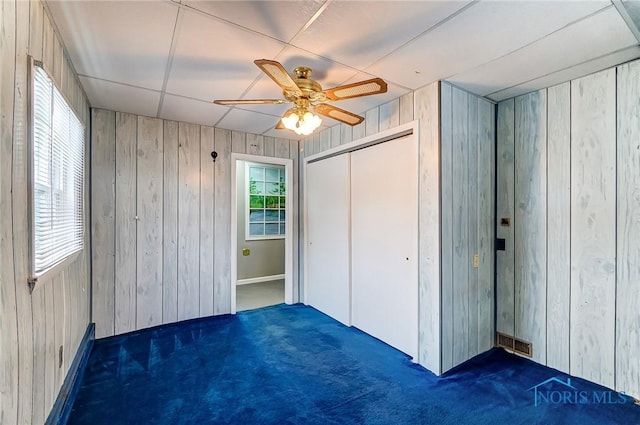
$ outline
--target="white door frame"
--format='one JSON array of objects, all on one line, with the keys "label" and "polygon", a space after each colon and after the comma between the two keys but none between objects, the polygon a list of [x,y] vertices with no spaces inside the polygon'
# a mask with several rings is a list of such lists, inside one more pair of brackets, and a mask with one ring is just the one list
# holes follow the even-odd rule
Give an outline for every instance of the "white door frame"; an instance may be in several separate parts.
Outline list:
[{"label": "white door frame", "polygon": [[304,158],[302,165],[303,167],[303,186],[304,200],[302,218],[304,225],[302,246],[304,246],[303,260],[304,274],[303,285],[304,293],[302,302],[308,306],[308,301],[307,296],[308,292],[307,288],[308,278],[307,273],[308,269],[307,262],[307,252],[306,245],[308,241],[307,229],[308,229],[307,213],[308,209],[307,204],[307,183],[306,178],[307,174],[306,169],[309,163],[317,161],[334,156],[350,152],[370,146],[392,140],[407,135],[412,134],[418,137],[418,120],[414,120],[409,122],[383,131],[330,149]]},{"label": "white door frame", "polygon": [[294,215],[291,210],[295,194],[291,192],[293,188],[293,159],[288,159],[262,156],[238,153],[231,153],[231,226],[230,230],[231,242],[231,254],[231,314],[236,314],[237,257],[237,165],[238,161],[243,161],[267,164],[281,165],[285,167],[286,191],[287,201],[286,199],[285,246],[285,304],[293,304],[293,225],[292,218]]}]

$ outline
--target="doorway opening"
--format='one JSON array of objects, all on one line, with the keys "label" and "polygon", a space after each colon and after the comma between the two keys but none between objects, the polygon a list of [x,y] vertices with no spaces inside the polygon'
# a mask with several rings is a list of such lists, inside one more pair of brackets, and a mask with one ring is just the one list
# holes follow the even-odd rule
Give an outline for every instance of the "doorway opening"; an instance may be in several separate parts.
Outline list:
[{"label": "doorway opening", "polygon": [[231,213],[232,223],[230,231],[231,241],[231,313],[283,303],[293,304],[293,258],[291,209],[293,193],[292,160],[234,153],[232,157],[232,198]]}]

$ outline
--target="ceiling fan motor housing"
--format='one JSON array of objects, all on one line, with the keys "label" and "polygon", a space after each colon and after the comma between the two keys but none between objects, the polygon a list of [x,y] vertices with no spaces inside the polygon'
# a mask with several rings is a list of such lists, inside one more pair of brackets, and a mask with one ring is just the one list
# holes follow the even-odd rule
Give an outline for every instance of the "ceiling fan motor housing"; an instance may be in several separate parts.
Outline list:
[{"label": "ceiling fan motor housing", "polygon": [[288,101],[292,102],[298,106],[309,106],[309,104],[315,104],[328,101],[322,90],[321,84],[309,78],[312,72],[311,68],[305,67],[298,67],[293,70],[296,77],[294,81],[301,92],[292,92],[287,90],[283,90],[283,94]]}]

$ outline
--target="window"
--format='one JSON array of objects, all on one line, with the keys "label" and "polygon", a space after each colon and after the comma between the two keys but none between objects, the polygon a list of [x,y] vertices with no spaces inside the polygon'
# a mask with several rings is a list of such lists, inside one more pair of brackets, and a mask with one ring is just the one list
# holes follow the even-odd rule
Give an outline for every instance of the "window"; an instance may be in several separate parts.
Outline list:
[{"label": "window", "polygon": [[247,163],[246,174],[248,183],[247,198],[248,212],[247,229],[246,234],[248,239],[261,239],[284,238],[285,232],[285,214],[286,202],[285,169],[278,166]]},{"label": "window", "polygon": [[33,69],[33,83],[31,124],[33,137],[32,146],[31,226],[32,232],[32,264],[34,277],[38,277],[83,248],[84,216],[84,127],[42,67],[37,65]]}]

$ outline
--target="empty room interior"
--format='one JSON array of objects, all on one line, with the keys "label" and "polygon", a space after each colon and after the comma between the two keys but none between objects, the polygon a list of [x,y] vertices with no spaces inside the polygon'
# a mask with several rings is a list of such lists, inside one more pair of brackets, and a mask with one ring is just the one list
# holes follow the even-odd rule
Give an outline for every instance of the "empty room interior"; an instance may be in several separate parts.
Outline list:
[{"label": "empty room interior", "polygon": [[197,1],[185,0],[111,1],[4,0],[0,1],[0,424],[283,424],[640,423],[640,0],[544,1]]}]

